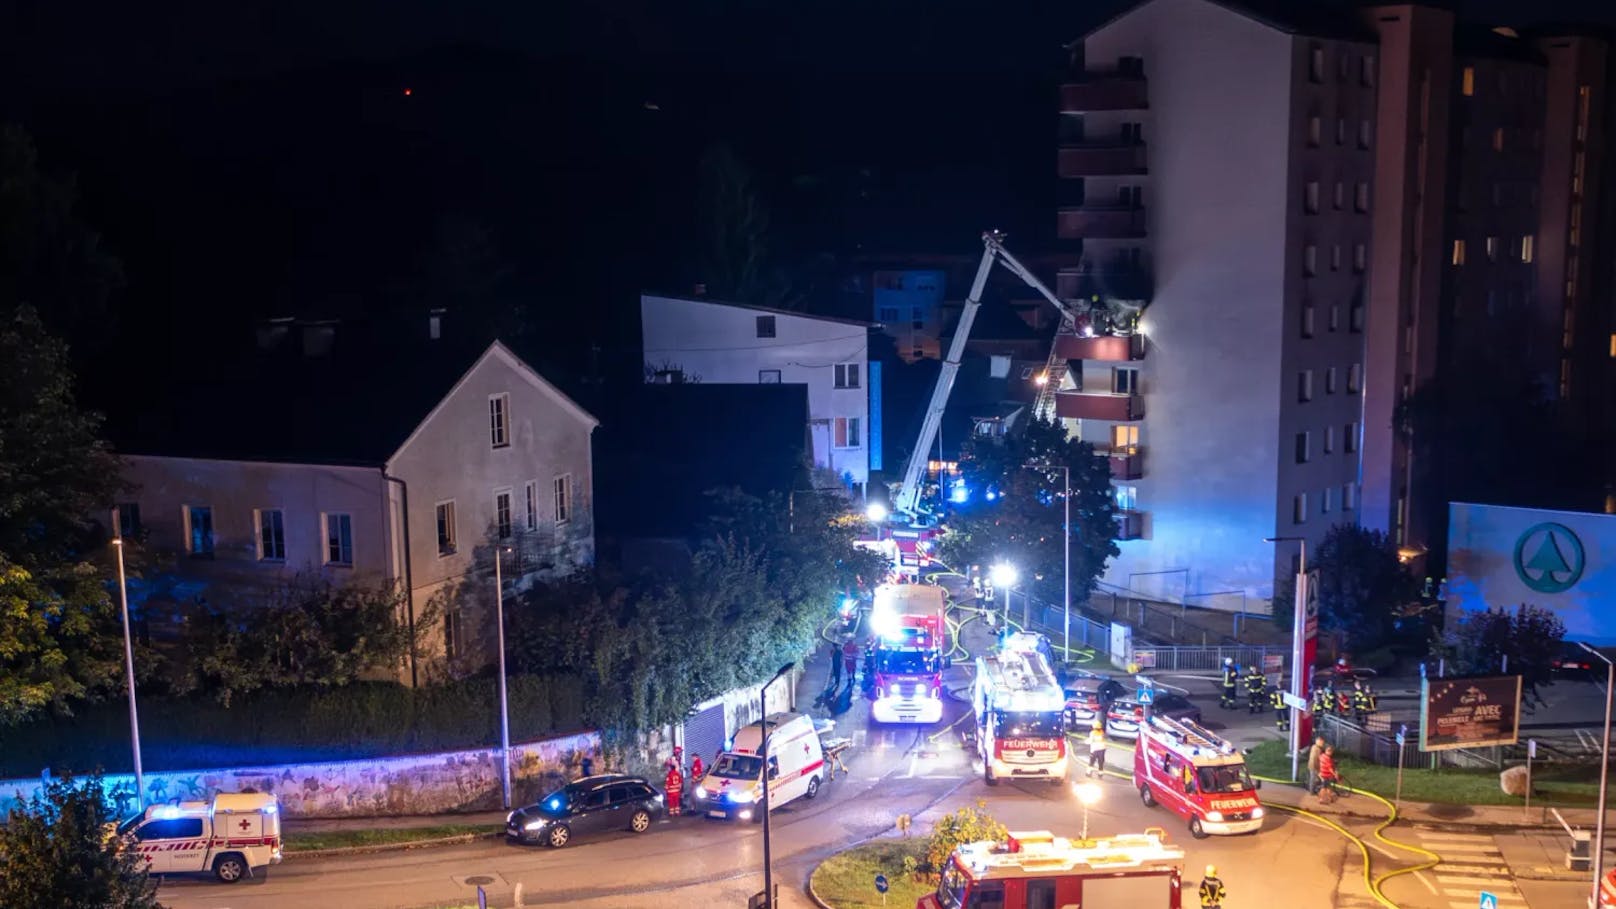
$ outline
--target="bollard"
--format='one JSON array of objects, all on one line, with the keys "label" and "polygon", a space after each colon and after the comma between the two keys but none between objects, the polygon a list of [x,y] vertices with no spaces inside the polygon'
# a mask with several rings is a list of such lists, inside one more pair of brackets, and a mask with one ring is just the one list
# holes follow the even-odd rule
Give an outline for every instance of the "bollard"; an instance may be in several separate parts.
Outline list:
[{"label": "bollard", "polygon": [[1566,856],[1566,866],[1568,871],[1591,871],[1591,846],[1592,832],[1578,829],[1570,831],[1571,837],[1571,847]]}]

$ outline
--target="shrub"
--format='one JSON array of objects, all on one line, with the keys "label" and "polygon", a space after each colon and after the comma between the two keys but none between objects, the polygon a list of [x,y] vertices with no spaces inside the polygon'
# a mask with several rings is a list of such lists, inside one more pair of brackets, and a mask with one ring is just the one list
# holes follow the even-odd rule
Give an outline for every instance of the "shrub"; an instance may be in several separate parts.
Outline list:
[{"label": "shrub", "polygon": [[935,880],[942,872],[956,847],[963,844],[982,841],[1002,841],[1009,835],[1006,827],[986,812],[986,801],[978,799],[975,808],[963,807],[939,819],[934,825],[926,844],[925,858],[919,869],[930,880]]}]

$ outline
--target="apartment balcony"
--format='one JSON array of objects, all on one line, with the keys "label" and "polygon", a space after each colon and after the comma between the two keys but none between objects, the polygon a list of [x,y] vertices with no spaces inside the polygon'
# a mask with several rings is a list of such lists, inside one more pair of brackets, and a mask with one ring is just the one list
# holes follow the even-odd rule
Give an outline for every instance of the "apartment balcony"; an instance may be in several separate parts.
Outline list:
[{"label": "apartment balcony", "polygon": [[1109,74],[1089,77],[1080,81],[1061,85],[1061,112],[1066,113],[1081,113],[1101,111],[1123,111],[1148,109],[1147,83],[1143,76],[1134,76]]},{"label": "apartment balcony", "polygon": [[1126,336],[1097,336],[1063,335],[1056,336],[1054,343],[1055,357],[1066,360],[1114,361],[1118,362],[1142,360],[1145,356],[1145,337],[1138,334]]},{"label": "apartment balcony", "polygon": [[1063,208],[1058,212],[1057,231],[1060,239],[1142,239],[1145,235],[1146,220],[1144,207],[1129,205],[1085,205],[1071,208]]},{"label": "apartment balcony", "polygon": [[1143,477],[1143,454],[1140,448],[1134,446],[1123,449],[1114,449],[1107,453],[1111,478],[1118,480],[1135,480]]},{"label": "apartment balcony", "polygon": [[1144,416],[1143,400],[1139,395],[1129,394],[1089,393],[1077,391],[1064,391],[1056,393],[1056,415],[1061,418],[1125,422],[1141,420]]},{"label": "apartment balcony", "polygon": [[1146,174],[1147,170],[1145,145],[1137,142],[1098,142],[1072,143],[1059,148],[1057,174],[1062,178],[1077,178],[1097,176],[1121,176]]},{"label": "apartment balcony", "polygon": [[1115,513],[1114,517],[1117,522],[1117,540],[1136,540],[1142,538],[1144,519],[1144,513],[1136,510],[1120,510]]}]

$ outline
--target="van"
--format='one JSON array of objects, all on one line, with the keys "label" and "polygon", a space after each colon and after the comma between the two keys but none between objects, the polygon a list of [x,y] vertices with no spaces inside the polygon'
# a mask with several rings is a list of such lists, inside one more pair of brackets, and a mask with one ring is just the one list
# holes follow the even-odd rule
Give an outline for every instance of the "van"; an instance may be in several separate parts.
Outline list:
[{"label": "van", "polygon": [[248,876],[263,877],[269,866],[282,861],[282,844],[278,803],[274,795],[258,793],[218,793],[211,802],[191,801],[154,805],[125,822],[117,830],[150,873],[160,875],[211,872],[221,881],[229,884]]},{"label": "van", "polygon": [[694,791],[694,807],[709,817],[761,821],[762,738],[765,722],[769,728],[769,798],[771,811],[799,798],[813,799],[822,784],[825,764],[820,740],[810,717],[801,714],[781,713],[748,725],[737,732],[729,749],[719,755]]}]

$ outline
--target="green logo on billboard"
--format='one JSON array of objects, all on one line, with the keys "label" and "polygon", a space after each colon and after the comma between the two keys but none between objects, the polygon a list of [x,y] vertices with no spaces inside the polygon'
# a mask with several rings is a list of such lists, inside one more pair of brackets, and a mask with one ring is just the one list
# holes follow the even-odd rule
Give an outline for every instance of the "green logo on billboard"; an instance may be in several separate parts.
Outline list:
[{"label": "green logo on billboard", "polygon": [[1585,569],[1585,553],[1581,541],[1571,529],[1559,523],[1547,522],[1534,525],[1521,534],[1514,547],[1513,560],[1514,569],[1521,582],[1534,591],[1550,594],[1564,592],[1577,583]]}]

